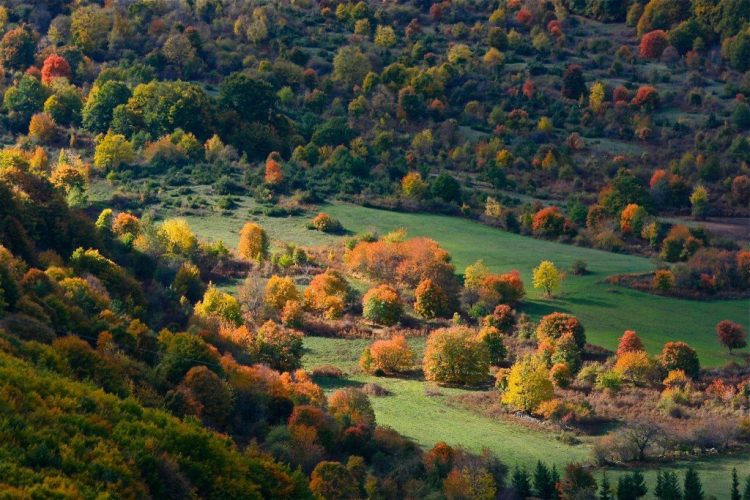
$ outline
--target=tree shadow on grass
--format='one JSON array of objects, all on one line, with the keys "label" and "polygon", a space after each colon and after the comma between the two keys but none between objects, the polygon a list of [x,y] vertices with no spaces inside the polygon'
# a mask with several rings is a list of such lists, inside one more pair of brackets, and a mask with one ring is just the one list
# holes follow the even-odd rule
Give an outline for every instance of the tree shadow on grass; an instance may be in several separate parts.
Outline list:
[{"label": "tree shadow on grass", "polygon": [[605,308],[612,308],[616,307],[613,303],[605,300],[581,297],[567,297],[566,301],[572,304],[581,305],[585,305],[598,307]]},{"label": "tree shadow on grass", "polygon": [[519,308],[519,312],[524,312],[532,316],[544,316],[556,312],[561,312],[565,313],[570,311],[563,304],[561,301],[530,301],[522,304]]},{"label": "tree shadow on grass", "polygon": [[364,383],[355,381],[345,378],[319,376],[317,377],[313,377],[314,382],[320,386],[324,390],[332,390],[346,388],[362,388]]}]

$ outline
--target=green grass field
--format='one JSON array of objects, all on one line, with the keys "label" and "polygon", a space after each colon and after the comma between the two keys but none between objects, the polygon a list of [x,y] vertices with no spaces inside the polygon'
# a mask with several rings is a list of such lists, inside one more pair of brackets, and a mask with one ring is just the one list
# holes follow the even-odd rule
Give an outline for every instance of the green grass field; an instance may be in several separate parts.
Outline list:
[{"label": "green grass field", "polygon": [[[657,353],[667,340],[685,340],[698,351],[702,363],[707,366],[721,365],[733,359],[716,341],[715,324],[722,319],[730,319],[748,326],[750,322],[750,300],[720,301],[696,301],[657,296],[603,283],[608,275],[653,270],[654,264],[646,258],[617,254],[535,239],[506,232],[464,219],[437,215],[398,213],[348,205],[331,205],[324,209],[341,221],[346,229],[354,232],[373,230],[383,233],[404,226],[411,236],[427,236],[435,239],[451,253],[458,272],[477,259],[481,259],[495,271],[519,270],[523,277],[528,296],[522,309],[536,317],[555,311],[568,312],[577,316],[584,324],[589,342],[613,349],[624,329],[636,329],[650,353]],[[574,261],[579,259],[587,262],[590,273],[584,276],[569,275],[558,298],[546,299],[531,287],[531,271],[542,260],[551,260],[566,270]]]}]

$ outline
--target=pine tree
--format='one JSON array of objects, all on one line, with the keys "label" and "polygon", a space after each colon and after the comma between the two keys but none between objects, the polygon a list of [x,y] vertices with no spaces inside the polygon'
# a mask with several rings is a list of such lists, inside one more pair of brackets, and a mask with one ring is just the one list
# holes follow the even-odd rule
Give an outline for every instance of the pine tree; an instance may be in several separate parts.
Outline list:
[{"label": "pine tree", "polygon": [[665,472],[663,475],[660,470],[657,475],[657,484],[654,492],[657,499],[662,500],[681,500],[682,498],[681,490],[676,473],[672,472]]},{"label": "pine tree", "polygon": [[739,490],[739,481],[737,472],[736,468],[732,468],[732,483],[731,496],[731,500],[741,500],[741,496]]},{"label": "pine tree", "polygon": [[552,479],[550,469],[545,464],[540,461],[538,461],[534,474],[533,481],[536,496],[543,500],[549,500],[553,498],[555,488],[555,484]]},{"label": "pine tree", "polygon": [[[553,465],[551,472],[551,481],[550,481],[553,486],[552,500],[559,500],[560,496],[559,495],[558,487],[557,486],[560,481],[560,477],[555,465]],[[750,482],[750,478],[748,481]]]},{"label": "pine tree", "polygon": [[524,499],[531,496],[531,491],[529,477],[528,473],[525,468],[519,468],[517,465],[513,473],[512,478],[512,482],[513,486],[516,491],[518,497]]},{"label": "pine tree", "polygon": [[704,500],[704,494],[701,481],[698,475],[692,467],[689,467],[685,474],[684,487],[684,492],[683,496],[684,500]]},{"label": "pine tree", "polygon": [[743,494],[743,500],[750,500],[750,475],[748,475],[745,482],[745,486]]},{"label": "pine tree", "polygon": [[636,471],[631,474],[625,475],[618,480],[617,495],[618,500],[629,500],[641,498],[646,495],[648,490],[644,482],[644,478],[641,472]]},{"label": "pine tree", "polygon": [[602,481],[600,486],[599,495],[599,500],[612,500],[612,493],[611,486],[606,473],[603,473]]}]

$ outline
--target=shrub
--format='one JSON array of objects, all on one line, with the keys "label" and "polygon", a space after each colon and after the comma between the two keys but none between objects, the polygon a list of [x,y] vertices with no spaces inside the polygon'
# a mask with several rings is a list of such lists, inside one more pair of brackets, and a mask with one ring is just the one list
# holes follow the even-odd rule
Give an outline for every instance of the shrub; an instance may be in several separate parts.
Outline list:
[{"label": "shrub", "polygon": [[448,308],[448,301],[444,291],[429,278],[421,281],[417,287],[415,293],[415,299],[414,308],[415,312],[424,318],[429,319],[433,319],[437,317],[444,317],[449,313]]},{"label": "shrub", "polygon": [[217,318],[239,326],[242,322],[242,317],[240,304],[232,295],[222,292],[211,284],[205,292],[202,300],[195,304],[194,311],[195,315],[204,318]]},{"label": "shrub", "polygon": [[626,206],[622,211],[620,217],[620,229],[623,234],[634,234],[638,235],[640,234],[647,215],[646,209],[636,204],[632,203]]},{"label": "shrub", "polygon": [[333,218],[329,215],[325,213],[321,212],[312,220],[310,224],[310,228],[323,232],[328,233],[339,233],[343,231],[343,227],[338,220]]},{"label": "shrub", "polygon": [[369,400],[365,394],[360,390],[352,388],[338,389],[330,395],[328,399],[328,406],[329,412],[341,425],[344,428],[361,425],[368,429],[374,428],[375,424],[375,415]]},{"label": "shrub", "polygon": [[647,385],[659,380],[658,371],[655,363],[648,355],[645,351],[633,351],[624,353],[618,357],[614,368],[614,372],[627,381],[637,385]]},{"label": "shrub", "polygon": [[507,304],[501,304],[496,306],[492,314],[484,318],[484,322],[485,326],[492,326],[497,328],[504,333],[510,333],[513,329],[516,323],[516,319],[515,310]]},{"label": "shrub", "polygon": [[672,271],[667,269],[664,269],[655,271],[652,283],[653,288],[661,292],[665,293],[671,291],[675,286],[676,281],[674,275]]},{"label": "shrub", "polygon": [[507,350],[503,342],[502,333],[498,328],[491,326],[486,326],[481,328],[478,334],[478,337],[485,345],[489,354],[489,360],[491,365],[498,366],[505,361],[507,354]]},{"label": "shrub", "polygon": [[405,196],[416,199],[421,198],[426,192],[428,187],[427,183],[423,180],[421,175],[417,172],[410,172],[401,179],[401,189]]},{"label": "shrub", "polygon": [[451,384],[473,385],[485,381],[488,375],[490,359],[487,345],[481,341],[473,330],[462,326],[434,330],[427,339],[423,363],[425,378],[430,381]]},{"label": "shrub", "polygon": [[135,155],[131,144],[122,134],[115,134],[108,130],[106,135],[99,140],[96,146],[94,156],[94,166],[103,170],[111,170],[119,168],[123,164],[128,164],[134,161]]},{"label": "shrub", "polygon": [[366,372],[375,374],[382,373],[391,374],[405,372],[409,370],[413,367],[415,357],[404,336],[395,336],[388,340],[380,340],[375,342],[366,348],[360,359],[360,365]]},{"label": "shrub", "polygon": [[40,144],[49,144],[54,142],[58,136],[58,130],[52,118],[46,113],[37,113],[32,116],[29,125],[29,137],[34,141]]},{"label": "shrub", "polygon": [[599,390],[605,390],[614,393],[620,390],[622,383],[622,375],[617,371],[612,370],[601,372],[596,376],[595,384],[595,388]]},{"label": "shrub", "polygon": [[696,352],[687,343],[679,342],[667,342],[662,350],[661,361],[663,368],[669,371],[674,370],[683,370],[689,376],[693,378],[698,377],[700,370],[700,363]]},{"label": "shrub", "polygon": [[507,387],[502,396],[501,401],[517,410],[530,413],[537,409],[541,403],[551,400],[554,396],[554,388],[547,369],[542,360],[534,356],[527,356],[514,364],[508,377]]},{"label": "shrub", "polygon": [[383,284],[369,290],[363,297],[363,317],[374,322],[385,325],[394,325],[399,321],[403,312],[403,303],[397,291],[389,285]]},{"label": "shrub", "polygon": [[563,388],[567,388],[570,384],[572,380],[572,374],[570,368],[568,364],[563,362],[564,363],[558,363],[552,366],[550,370],[550,377],[554,384],[558,387]]},{"label": "shrub", "polygon": [[317,464],[311,475],[310,484],[310,489],[316,498],[335,499],[345,499],[358,497],[360,489],[355,478],[344,465],[338,462],[328,461],[323,461]]},{"label": "shrub", "polygon": [[492,308],[501,303],[510,304],[516,303],[524,297],[525,293],[524,286],[518,271],[512,271],[501,275],[493,274],[487,275],[482,281],[479,290],[479,299],[487,306]]},{"label": "shrub", "polygon": [[300,297],[299,293],[291,277],[281,277],[274,274],[266,284],[264,295],[266,304],[278,311],[281,311],[288,301],[299,301]]},{"label": "shrub", "polygon": [[571,315],[563,313],[556,312],[545,316],[540,320],[536,330],[537,340],[541,343],[546,341],[553,343],[566,334],[571,334],[575,341],[576,346],[580,349],[584,348],[586,341],[585,331],[578,319]]},{"label": "shrub", "polygon": [[279,325],[272,320],[268,320],[257,331],[253,337],[252,344],[252,353],[258,362],[266,364],[272,368],[281,371],[291,371],[300,367],[303,350],[303,337],[301,333]]},{"label": "shrub", "polygon": [[566,219],[557,206],[551,206],[539,210],[534,216],[532,220],[532,229],[536,235],[552,238],[556,238],[563,234],[566,222]]},{"label": "shrub", "polygon": [[343,312],[346,305],[351,299],[352,291],[344,276],[339,272],[332,269],[327,269],[326,271],[315,276],[305,290],[304,297],[306,307],[314,311],[322,314],[327,319],[334,319],[340,317]]}]

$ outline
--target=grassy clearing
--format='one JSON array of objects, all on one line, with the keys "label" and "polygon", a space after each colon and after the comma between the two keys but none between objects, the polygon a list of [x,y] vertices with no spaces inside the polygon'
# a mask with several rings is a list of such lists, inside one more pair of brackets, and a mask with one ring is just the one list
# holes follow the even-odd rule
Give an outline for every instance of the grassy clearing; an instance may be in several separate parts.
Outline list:
[{"label": "grassy clearing", "polygon": [[[375,230],[382,233],[404,226],[411,236],[427,236],[435,239],[449,251],[459,272],[467,265],[481,258],[496,271],[519,270],[527,286],[528,297],[523,309],[537,317],[556,310],[576,314],[584,324],[589,342],[615,349],[619,337],[625,329],[633,329],[638,332],[650,352],[657,353],[667,340],[684,340],[697,349],[704,366],[721,365],[733,359],[716,341],[714,327],[719,320],[728,319],[750,326],[750,301],[695,301],[656,296],[607,284],[603,282],[608,275],[652,270],[655,265],[646,258],[617,254],[534,239],[502,231],[469,220],[438,215],[397,213],[348,205],[331,205],[324,209],[338,219],[351,231]],[[546,299],[531,287],[531,270],[543,259],[553,260],[558,266],[568,269],[575,260],[587,261],[590,273],[584,276],[569,275],[559,299]]]},{"label": "grassy clearing", "polygon": [[[303,360],[307,369],[326,364],[334,364],[351,374],[343,380],[320,380],[322,387],[331,390],[346,386],[357,386],[367,383],[376,383],[392,393],[386,397],[370,397],[376,413],[378,423],[392,427],[425,447],[430,447],[440,440],[453,445],[462,446],[476,453],[487,447],[507,463],[524,465],[530,467],[540,458],[561,467],[571,461],[587,461],[590,457],[590,446],[586,444],[570,446],[555,439],[555,434],[528,429],[513,423],[487,417],[463,408],[446,404],[451,397],[468,391],[456,388],[443,388],[419,379],[402,379],[368,376],[356,369],[357,361],[368,341],[308,337],[305,341],[306,353]],[[410,339],[410,343],[421,359],[423,343],[418,339]]]}]

